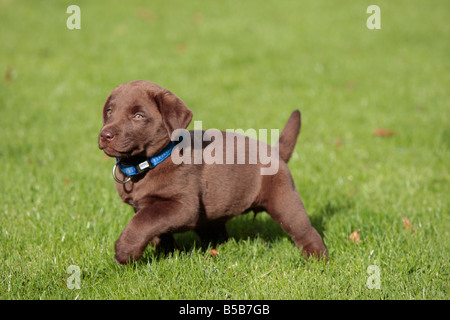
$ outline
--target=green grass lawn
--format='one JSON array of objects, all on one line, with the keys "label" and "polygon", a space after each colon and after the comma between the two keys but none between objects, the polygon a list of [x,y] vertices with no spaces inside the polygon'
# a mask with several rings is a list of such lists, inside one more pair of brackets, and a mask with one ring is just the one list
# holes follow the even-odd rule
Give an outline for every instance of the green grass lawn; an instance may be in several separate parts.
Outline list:
[{"label": "green grass lawn", "polygon": [[[427,1],[231,1],[127,1],[0,1],[0,299],[448,299],[449,264],[450,56],[450,4],[447,0]],[[282,129],[294,108],[302,111],[302,131],[289,167],[313,224],[322,235],[329,252],[329,263],[305,261],[291,240],[266,213],[242,215],[227,224],[231,240],[216,247],[219,255],[211,256],[211,247],[202,247],[193,233],[176,235],[182,249],[166,256],[149,248],[140,261],[124,267],[114,264],[114,242],[133,215],[132,208],[120,202],[110,173],[114,162],[97,149],[97,136],[102,124],[101,111],[104,102],[115,85],[135,79],[148,79],[166,87],[182,98],[205,128]],[[66,26],[68,4],[78,4],[81,9],[81,30],[69,30]],[[373,3],[381,7],[381,30],[368,30],[366,8]],[[69,289],[67,268],[72,265],[80,267],[80,289]],[[380,290],[367,285],[373,275],[378,275]],[[349,234],[359,229],[360,242],[350,241]],[[373,135],[379,127],[389,131],[387,136]],[[367,273],[369,266],[378,266],[378,274]]]}]

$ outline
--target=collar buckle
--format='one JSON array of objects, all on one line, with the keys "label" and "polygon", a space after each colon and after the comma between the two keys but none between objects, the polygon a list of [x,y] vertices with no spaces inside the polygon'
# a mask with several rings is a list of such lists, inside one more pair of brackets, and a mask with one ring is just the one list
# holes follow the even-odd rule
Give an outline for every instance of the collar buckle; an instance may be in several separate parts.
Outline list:
[{"label": "collar buckle", "polygon": [[137,167],[139,168],[141,172],[145,172],[144,171],[153,169],[155,166],[151,164],[151,162],[146,160],[146,161],[143,162],[139,164],[138,165]]},{"label": "collar buckle", "polygon": [[116,162],[116,163],[113,168],[112,173],[112,175],[115,181],[121,184],[124,184],[130,181],[131,180],[131,176],[126,175],[126,179],[124,180],[120,180],[116,175],[116,169],[119,164],[119,162]]}]

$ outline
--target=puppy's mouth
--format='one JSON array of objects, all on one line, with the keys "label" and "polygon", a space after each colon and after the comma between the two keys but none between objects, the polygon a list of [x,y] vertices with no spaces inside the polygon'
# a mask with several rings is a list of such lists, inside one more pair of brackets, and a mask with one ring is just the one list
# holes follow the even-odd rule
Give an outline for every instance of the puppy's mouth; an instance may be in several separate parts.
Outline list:
[{"label": "puppy's mouth", "polygon": [[133,149],[128,151],[120,151],[113,148],[109,146],[101,146],[100,148],[106,155],[110,157],[117,158],[121,159],[128,158],[132,157],[138,154],[137,150]]}]

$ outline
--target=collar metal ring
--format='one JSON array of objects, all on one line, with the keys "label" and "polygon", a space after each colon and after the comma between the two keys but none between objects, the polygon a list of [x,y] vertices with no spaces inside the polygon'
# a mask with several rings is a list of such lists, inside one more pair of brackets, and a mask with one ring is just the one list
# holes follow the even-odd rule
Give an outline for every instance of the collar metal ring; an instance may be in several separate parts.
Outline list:
[{"label": "collar metal ring", "polygon": [[121,184],[124,184],[130,181],[131,179],[131,177],[129,176],[124,180],[120,180],[116,175],[116,169],[118,165],[118,163],[116,163],[113,168],[112,174],[115,181]]}]

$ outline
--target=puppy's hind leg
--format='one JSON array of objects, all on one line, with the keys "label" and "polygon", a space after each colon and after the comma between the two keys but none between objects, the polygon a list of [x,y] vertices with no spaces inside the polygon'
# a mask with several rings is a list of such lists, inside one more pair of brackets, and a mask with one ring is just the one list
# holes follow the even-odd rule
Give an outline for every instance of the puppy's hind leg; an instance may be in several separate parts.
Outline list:
[{"label": "puppy's hind leg", "polygon": [[302,201],[296,189],[287,166],[280,166],[278,173],[272,176],[266,176],[263,186],[263,203],[268,213],[282,228],[292,239],[298,248],[302,250],[303,255],[307,258],[313,256],[320,259],[322,258],[327,259],[327,252],[322,240],[316,229],[312,226],[308,217]]}]

